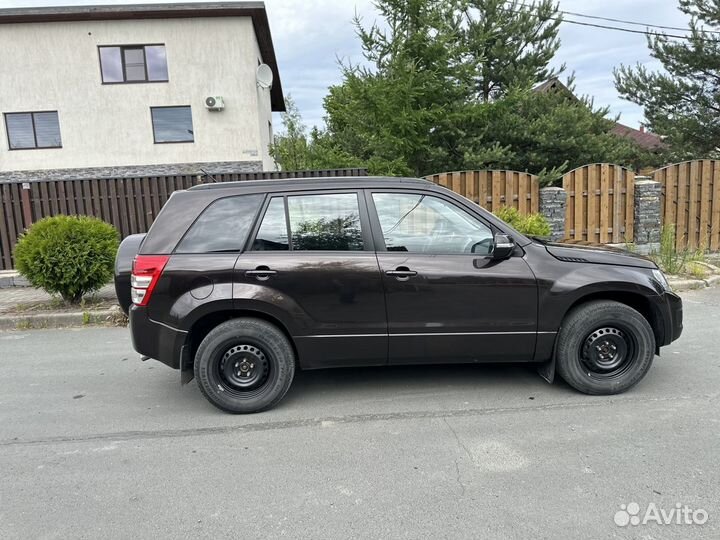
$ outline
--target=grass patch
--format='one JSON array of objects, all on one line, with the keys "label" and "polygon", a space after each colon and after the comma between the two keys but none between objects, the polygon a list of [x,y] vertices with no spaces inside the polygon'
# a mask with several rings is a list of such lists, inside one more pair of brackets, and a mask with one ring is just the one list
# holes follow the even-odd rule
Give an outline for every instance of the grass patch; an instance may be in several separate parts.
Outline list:
[{"label": "grass patch", "polygon": [[17,313],[27,313],[57,311],[77,311],[80,309],[93,311],[97,310],[108,309],[117,303],[113,300],[93,295],[83,298],[80,304],[73,304],[64,300],[60,297],[54,297],[48,300],[32,302],[20,303],[14,306],[11,311]]},{"label": "grass patch", "polygon": [[661,234],[659,250],[650,254],[650,256],[666,274],[673,275],[685,275],[699,279],[704,279],[710,272],[706,266],[694,263],[705,262],[705,250],[702,249],[692,250],[685,248],[680,250],[676,246],[676,235],[674,225],[664,225],[661,230]]}]

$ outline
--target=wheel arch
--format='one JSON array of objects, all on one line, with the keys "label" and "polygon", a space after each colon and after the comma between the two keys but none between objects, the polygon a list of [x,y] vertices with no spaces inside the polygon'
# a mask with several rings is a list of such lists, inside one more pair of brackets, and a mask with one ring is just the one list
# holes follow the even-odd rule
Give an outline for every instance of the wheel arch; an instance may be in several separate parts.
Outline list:
[{"label": "wheel arch", "polygon": [[648,322],[652,328],[656,343],[663,343],[664,335],[664,329],[663,320],[660,311],[647,296],[636,292],[624,291],[597,291],[582,296],[574,301],[567,309],[563,315],[563,321],[571,311],[579,306],[592,301],[604,300],[609,301],[614,301],[628,306],[639,312]]},{"label": "wheel arch", "polygon": [[195,321],[188,331],[185,341],[185,347],[187,351],[187,355],[182,365],[183,370],[191,370],[197,350],[200,344],[210,331],[220,324],[229,320],[246,317],[260,319],[275,326],[285,335],[292,347],[295,355],[296,368],[299,368],[299,354],[296,344],[287,327],[281,320],[266,312],[250,309],[222,309],[204,315]]}]

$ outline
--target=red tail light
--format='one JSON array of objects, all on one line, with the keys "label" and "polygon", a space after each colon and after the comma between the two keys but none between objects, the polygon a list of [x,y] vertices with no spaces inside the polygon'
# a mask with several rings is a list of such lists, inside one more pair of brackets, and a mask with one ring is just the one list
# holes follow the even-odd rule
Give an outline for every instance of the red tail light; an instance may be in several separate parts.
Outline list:
[{"label": "red tail light", "polygon": [[168,260],[170,256],[164,255],[138,255],[134,258],[131,279],[131,298],[133,303],[139,306],[146,306]]}]

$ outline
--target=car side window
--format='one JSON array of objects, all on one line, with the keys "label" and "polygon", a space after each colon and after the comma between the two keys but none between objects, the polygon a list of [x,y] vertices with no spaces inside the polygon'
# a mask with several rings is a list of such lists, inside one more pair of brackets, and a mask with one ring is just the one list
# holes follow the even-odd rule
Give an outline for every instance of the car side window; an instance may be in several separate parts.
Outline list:
[{"label": "car side window", "polygon": [[256,251],[268,251],[287,250],[289,249],[286,217],[284,201],[283,197],[273,197],[270,201],[255,239],[253,243],[252,249]]},{"label": "car side window", "polygon": [[373,193],[372,197],[376,208],[387,250],[421,253],[468,254],[490,255],[493,248],[493,233],[491,228],[457,206],[441,198],[429,195],[405,193]]},{"label": "car side window", "polygon": [[360,215],[358,197],[356,193],[345,193],[341,194],[328,194],[289,196],[287,199],[293,250],[363,251],[363,240],[360,221]]},{"label": "car side window", "polygon": [[208,206],[190,228],[176,248],[176,253],[194,254],[199,253],[238,252],[242,250],[263,199],[263,195],[246,195],[219,199]]}]

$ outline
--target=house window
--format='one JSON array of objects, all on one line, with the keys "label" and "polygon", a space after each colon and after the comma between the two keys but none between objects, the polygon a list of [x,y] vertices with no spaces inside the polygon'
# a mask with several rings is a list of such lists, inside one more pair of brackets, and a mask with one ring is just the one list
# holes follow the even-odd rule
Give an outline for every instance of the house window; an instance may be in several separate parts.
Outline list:
[{"label": "house window", "polygon": [[58,111],[45,111],[43,112],[11,113],[5,113],[5,121],[9,146],[10,150],[52,148],[58,148],[62,147],[58,115]]},{"label": "house window", "polygon": [[168,82],[168,74],[166,50],[164,45],[132,45],[128,46],[100,46],[99,50],[102,80],[106,84],[156,82]]},{"label": "house window", "polygon": [[191,106],[172,106],[168,107],[151,107],[151,112],[154,140],[155,143],[167,143],[194,142],[194,135],[191,110]]}]

